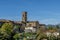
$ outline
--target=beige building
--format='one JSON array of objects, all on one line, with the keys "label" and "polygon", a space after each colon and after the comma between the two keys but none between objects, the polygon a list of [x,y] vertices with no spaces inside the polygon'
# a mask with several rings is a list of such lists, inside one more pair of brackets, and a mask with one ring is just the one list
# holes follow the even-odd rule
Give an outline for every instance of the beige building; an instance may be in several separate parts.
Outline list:
[{"label": "beige building", "polygon": [[[38,28],[41,28],[41,26],[44,30],[45,26],[44,28],[45,25],[43,24],[39,24],[39,22],[37,21],[28,21],[27,17],[28,19],[27,14],[27,12],[23,12],[22,15],[22,21],[20,21],[22,25],[22,27],[25,27],[25,31],[29,32],[36,32]],[[31,28],[33,29],[30,29]],[[28,31],[28,30],[29,30],[30,31]]]},{"label": "beige building", "polygon": [[27,12],[23,12],[22,15],[22,23],[26,25],[23,26],[28,27],[39,27],[39,22],[37,21],[28,21],[27,18]]}]

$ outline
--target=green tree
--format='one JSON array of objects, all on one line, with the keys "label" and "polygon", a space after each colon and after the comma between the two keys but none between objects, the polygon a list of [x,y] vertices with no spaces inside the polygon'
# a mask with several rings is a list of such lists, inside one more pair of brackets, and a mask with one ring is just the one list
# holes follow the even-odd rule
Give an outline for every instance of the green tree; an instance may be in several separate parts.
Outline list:
[{"label": "green tree", "polygon": [[1,29],[2,39],[5,39],[10,37],[12,36],[10,36],[13,31],[13,23],[9,22],[10,23],[4,23],[1,28],[0,31]]},{"label": "green tree", "polygon": [[60,28],[59,25],[56,25],[56,28],[59,29]]},{"label": "green tree", "polygon": [[19,40],[20,38],[20,33],[17,33],[13,36],[14,40]]}]

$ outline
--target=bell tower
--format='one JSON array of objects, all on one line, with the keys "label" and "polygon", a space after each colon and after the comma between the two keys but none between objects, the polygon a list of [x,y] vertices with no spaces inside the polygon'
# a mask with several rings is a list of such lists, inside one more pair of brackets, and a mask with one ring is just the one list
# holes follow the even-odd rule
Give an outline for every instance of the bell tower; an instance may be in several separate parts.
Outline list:
[{"label": "bell tower", "polygon": [[23,12],[22,15],[22,22],[27,22],[27,12]]}]

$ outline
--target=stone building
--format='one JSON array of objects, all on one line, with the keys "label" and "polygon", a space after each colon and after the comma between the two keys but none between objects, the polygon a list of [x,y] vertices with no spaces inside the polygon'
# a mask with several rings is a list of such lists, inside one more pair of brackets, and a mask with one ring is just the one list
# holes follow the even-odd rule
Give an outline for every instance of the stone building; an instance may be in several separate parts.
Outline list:
[{"label": "stone building", "polygon": [[27,12],[23,12],[22,15],[22,23],[26,25],[23,26],[28,27],[36,27],[37,28],[39,26],[39,22],[37,21],[28,21],[27,18]]}]

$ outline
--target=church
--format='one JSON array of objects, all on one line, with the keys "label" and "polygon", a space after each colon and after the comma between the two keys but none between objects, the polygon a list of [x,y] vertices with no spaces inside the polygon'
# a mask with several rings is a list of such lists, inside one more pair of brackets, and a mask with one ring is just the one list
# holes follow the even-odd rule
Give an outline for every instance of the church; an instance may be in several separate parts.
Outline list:
[{"label": "church", "polygon": [[24,27],[25,28],[25,32],[36,32],[38,28],[39,29],[40,27],[43,28],[45,27],[45,24],[40,24],[39,21],[28,21],[27,12],[22,12],[22,21],[20,21],[20,25],[21,23],[23,28]]},{"label": "church", "polygon": [[28,21],[27,18],[27,12],[23,12],[22,15],[22,20],[23,26],[28,27],[37,27],[35,28],[39,27],[39,22],[37,21]]}]

